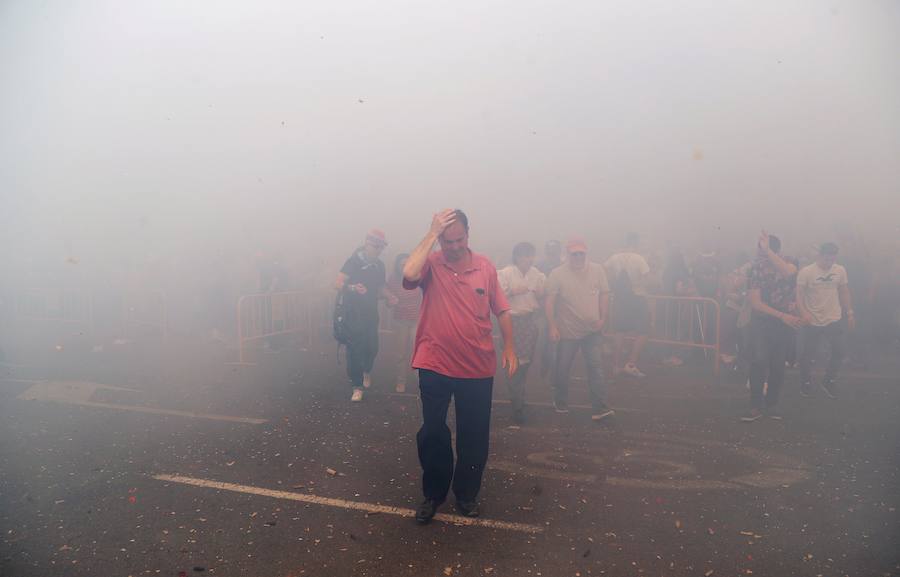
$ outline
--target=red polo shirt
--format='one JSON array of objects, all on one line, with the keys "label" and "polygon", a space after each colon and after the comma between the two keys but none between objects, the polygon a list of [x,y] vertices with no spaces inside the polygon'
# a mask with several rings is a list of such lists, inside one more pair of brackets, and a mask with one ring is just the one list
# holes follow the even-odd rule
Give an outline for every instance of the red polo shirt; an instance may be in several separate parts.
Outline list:
[{"label": "red polo shirt", "polygon": [[499,289],[496,269],[487,257],[471,252],[471,265],[465,272],[457,273],[448,264],[441,250],[430,254],[423,268],[421,280],[417,282],[403,281],[404,288],[411,290],[421,286],[423,297],[412,362],[412,368],[430,370],[453,378],[486,378],[494,376],[497,364],[493,343],[491,313],[498,315],[510,308],[503,292]]}]

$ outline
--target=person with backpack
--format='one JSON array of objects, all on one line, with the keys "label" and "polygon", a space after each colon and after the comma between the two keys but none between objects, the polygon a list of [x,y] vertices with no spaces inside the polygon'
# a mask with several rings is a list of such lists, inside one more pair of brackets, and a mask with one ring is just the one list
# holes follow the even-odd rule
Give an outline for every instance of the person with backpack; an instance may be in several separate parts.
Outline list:
[{"label": "person with backpack", "polygon": [[[643,282],[650,271],[649,265],[642,255],[638,253],[639,239],[637,233],[628,233],[624,250],[612,255],[604,264],[612,293],[611,323],[615,336],[614,374],[624,373],[632,377],[641,378],[646,376],[637,366],[640,355],[649,337],[649,328],[650,317]],[[624,352],[626,336],[633,338],[634,342],[627,360],[621,368],[619,363]]]},{"label": "person with backpack", "polygon": [[373,229],[368,232],[364,245],[345,262],[335,282],[337,293],[334,320],[334,331],[336,340],[346,347],[347,372],[353,389],[351,401],[358,402],[363,399],[363,390],[371,386],[371,372],[379,347],[379,323],[378,300],[384,297],[392,306],[398,299],[387,289],[385,266],[379,257],[387,244],[383,230]]}]

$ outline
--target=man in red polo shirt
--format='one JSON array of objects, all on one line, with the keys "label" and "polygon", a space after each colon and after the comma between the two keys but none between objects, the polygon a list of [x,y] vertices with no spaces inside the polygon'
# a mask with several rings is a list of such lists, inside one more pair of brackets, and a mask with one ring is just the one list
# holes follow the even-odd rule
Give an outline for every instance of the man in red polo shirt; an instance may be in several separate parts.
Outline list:
[{"label": "man in red polo shirt", "polygon": [[[451,480],[458,510],[463,516],[476,517],[479,513],[476,500],[488,454],[493,379],[496,371],[496,354],[493,346],[491,312],[497,317],[504,338],[503,365],[512,376],[517,367],[508,302],[499,286],[496,269],[488,258],[468,249],[468,218],[461,210],[447,209],[435,215],[430,230],[409,257],[403,271],[403,287],[409,290],[422,288],[423,300],[411,367],[418,369],[423,423],[417,435],[418,452],[423,472],[423,491],[425,498],[415,516],[420,524],[429,523],[450,490]],[[455,397],[456,419],[456,466],[446,417],[451,397]],[[440,243],[441,251],[431,252],[436,241]]]}]

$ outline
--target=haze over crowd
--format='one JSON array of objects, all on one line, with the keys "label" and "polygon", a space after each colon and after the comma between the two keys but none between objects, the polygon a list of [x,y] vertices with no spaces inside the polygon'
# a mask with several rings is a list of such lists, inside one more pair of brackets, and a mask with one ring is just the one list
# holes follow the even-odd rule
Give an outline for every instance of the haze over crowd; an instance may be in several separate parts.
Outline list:
[{"label": "haze over crowd", "polygon": [[626,231],[637,230],[650,250],[676,243],[688,249],[750,250],[761,226],[782,236],[787,251],[804,254],[815,241],[856,239],[886,253],[897,252],[900,169],[900,34],[900,5],[892,1],[693,3],[580,2],[565,4],[514,2],[424,4],[394,1],[329,3],[3,2],[0,6],[0,143],[0,257],[8,280],[32,286],[74,281],[100,284],[135,272],[144,286],[176,287],[247,266],[255,253],[273,254],[303,270],[340,262],[373,225],[387,231],[391,253],[410,249],[426,229],[434,211],[447,206],[465,208],[472,220],[472,247],[504,260],[514,242],[583,235],[604,255],[616,248]]}]

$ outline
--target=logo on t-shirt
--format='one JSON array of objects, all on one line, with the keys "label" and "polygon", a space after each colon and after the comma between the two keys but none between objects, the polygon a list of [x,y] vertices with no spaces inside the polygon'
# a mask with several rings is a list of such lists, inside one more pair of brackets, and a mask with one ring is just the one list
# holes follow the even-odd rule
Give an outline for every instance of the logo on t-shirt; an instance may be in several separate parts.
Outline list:
[{"label": "logo on t-shirt", "polygon": [[816,279],[819,282],[830,282],[835,279],[836,273],[829,273],[829,274],[825,276],[821,276]]}]

